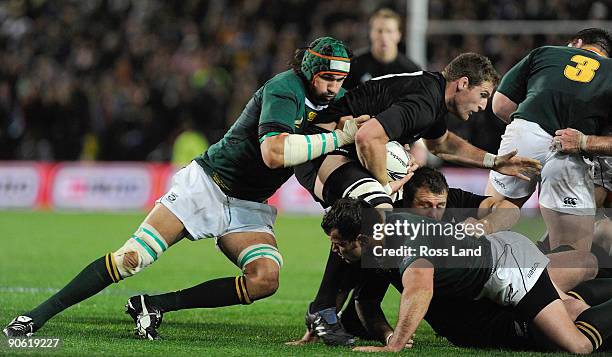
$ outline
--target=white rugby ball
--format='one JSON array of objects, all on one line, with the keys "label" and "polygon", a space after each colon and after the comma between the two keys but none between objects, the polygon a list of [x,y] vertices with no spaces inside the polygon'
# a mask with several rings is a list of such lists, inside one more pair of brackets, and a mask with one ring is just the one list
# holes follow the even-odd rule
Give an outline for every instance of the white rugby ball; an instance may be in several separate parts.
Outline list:
[{"label": "white rugby ball", "polygon": [[387,172],[389,181],[395,181],[399,180],[404,177],[407,173],[408,169],[410,165],[410,160],[408,155],[401,144],[395,141],[391,141],[386,144],[387,154]]}]

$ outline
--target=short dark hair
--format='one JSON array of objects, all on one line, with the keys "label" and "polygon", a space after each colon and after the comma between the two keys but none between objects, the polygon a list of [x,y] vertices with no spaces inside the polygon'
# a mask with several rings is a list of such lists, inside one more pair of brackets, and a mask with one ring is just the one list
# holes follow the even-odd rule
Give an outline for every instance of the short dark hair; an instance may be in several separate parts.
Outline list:
[{"label": "short dark hair", "polygon": [[322,220],[321,227],[327,235],[330,235],[333,229],[337,229],[342,241],[355,241],[359,239],[360,234],[370,235],[368,231],[372,228],[375,223],[379,223],[380,217],[375,209],[373,209],[366,201],[349,198],[343,198],[336,201],[330,209],[325,214]]},{"label": "short dark hair", "polygon": [[416,193],[419,189],[424,187],[435,194],[441,194],[445,192],[448,192],[449,188],[448,184],[443,174],[437,170],[427,167],[419,167],[414,173],[413,177],[403,186],[403,195],[404,207],[411,207]]},{"label": "short dark hair", "polygon": [[586,44],[596,45],[606,52],[607,57],[611,55],[612,47],[612,35],[610,32],[600,28],[588,28],[580,31],[573,36],[569,41],[569,43],[576,42],[579,38]]},{"label": "short dark hair", "polygon": [[463,77],[467,77],[469,81],[469,86],[476,86],[481,84],[484,82],[490,82],[495,86],[500,82],[500,74],[496,71],[491,62],[487,57],[479,54],[469,52],[471,53],[463,53],[455,58],[446,66],[442,72],[444,78],[448,81],[453,81]]}]

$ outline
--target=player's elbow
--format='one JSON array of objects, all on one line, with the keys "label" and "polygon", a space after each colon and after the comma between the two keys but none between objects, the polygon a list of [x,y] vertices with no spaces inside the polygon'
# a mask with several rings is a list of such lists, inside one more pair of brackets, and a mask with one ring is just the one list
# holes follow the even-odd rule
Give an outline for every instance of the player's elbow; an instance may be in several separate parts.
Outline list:
[{"label": "player's elbow", "polygon": [[384,133],[380,133],[376,130],[369,130],[365,125],[359,129],[355,135],[355,144],[358,150],[362,152],[367,151],[371,148],[380,145],[385,145],[388,139]]},{"label": "player's elbow", "polygon": [[278,137],[271,137],[264,140],[261,145],[261,153],[262,159],[264,163],[268,168],[273,169],[282,168],[284,165],[284,138]]},{"label": "player's elbow", "polygon": [[510,118],[511,114],[516,110],[517,104],[511,101],[508,97],[498,92],[493,96],[491,106],[492,104],[492,110],[494,114],[506,123],[510,123],[511,119]]}]

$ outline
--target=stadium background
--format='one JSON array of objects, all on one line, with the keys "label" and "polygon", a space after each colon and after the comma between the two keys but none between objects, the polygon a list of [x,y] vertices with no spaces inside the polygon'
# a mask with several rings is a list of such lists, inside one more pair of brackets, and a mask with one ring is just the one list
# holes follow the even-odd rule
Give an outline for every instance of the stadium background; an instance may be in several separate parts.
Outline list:
[{"label": "stadium background", "polygon": [[[368,46],[367,18],[377,9],[386,5],[406,17],[407,34],[400,49],[411,51],[411,57],[428,70],[439,70],[459,52],[472,51],[487,54],[502,74],[531,49],[544,44],[563,44],[567,35],[580,28],[595,25],[610,28],[612,1],[554,0],[467,1],[439,0],[356,1],[256,0],[234,1],[89,0],[79,1],[9,0],[0,2],[0,161],[0,279],[0,325],[46,298],[80,270],[85,263],[121,245],[143,217],[145,208],[166,188],[168,178],[185,156],[185,146],[203,147],[220,139],[251,95],[266,79],[285,69],[294,49],[325,33],[346,41],[354,50]],[[120,354],[224,354],[243,355],[348,353],[343,349],[328,350],[324,346],[286,347],[281,342],[301,336],[303,312],[318,285],[328,247],[319,226],[318,208],[292,181],[271,200],[282,209],[276,234],[286,262],[278,294],[247,308],[235,307],[217,310],[186,311],[168,315],[162,330],[169,339],[154,346],[131,339],[129,318],[121,314],[124,299],[138,291],[157,292],[185,287],[236,270],[214,248],[212,242],[182,243],[147,271],[73,308],[49,322],[40,335],[64,337],[64,347],[56,352],[63,355]],[[504,126],[489,111],[477,114],[468,122],[450,121],[451,129],[478,146],[495,153]],[[417,347],[418,353],[436,355],[478,352],[455,348],[422,326]],[[482,193],[486,171],[446,167],[451,183]],[[544,230],[539,222],[526,220],[518,228],[534,239]],[[397,310],[397,294],[390,293],[385,303],[387,314],[393,323]],[[0,354],[15,353],[1,345]],[[414,13],[424,10],[428,21]],[[481,355],[506,354],[488,350]]]}]

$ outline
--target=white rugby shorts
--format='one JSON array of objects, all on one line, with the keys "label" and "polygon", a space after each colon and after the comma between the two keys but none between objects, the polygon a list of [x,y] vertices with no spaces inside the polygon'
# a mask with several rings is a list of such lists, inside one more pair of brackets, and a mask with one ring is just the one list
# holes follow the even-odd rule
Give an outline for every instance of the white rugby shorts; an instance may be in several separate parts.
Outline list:
[{"label": "white rugby shorts", "polygon": [[612,156],[600,156],[593,159],[594,167],[594,184],[602,187],[609,191],[612,191]]},{"label": "white rugby shorts", "polygon": [[[593,176],[593,166],[579,155],[573,155],[563,154],[555,150],[552,144],[553,137],[537,124],[523,119],[515,119],[506,127],[497,155],[503,155],[515,149],[519,150],[517,155],[537,159],[542,165],[539,198],[540,205],[555,211],[565,213],[577,215],[595,215],[595,210]],[[509,198],[517,198],[528,197],[535,191],[536,179],[527,181],[511,176],[507,176],[491,170],[489,180],[497,192]]]},{"label": "white rugby shorts", "polygon": [[486,298],[502,306],[516,306],[532,288],[546,268],[550,260],[526,237],[518,233],[509,231],[503,231],[491,234],[482,238],[490,241],[494,267],[489,279],[485,284],[477,299]]},{"label": "white rugby shorts", "polygon": [[275,208],[267,204],[239,199],[228,196],[223,192],[196,162],[192,161],[189,165],[181,169],[173,176],[171,189],[157,201],[170,210],[183,224],[193,240],[198,240],[204,238],[219,238],[230,233],[249,232],[262,232],[274,235],[273,227],[277,212]]}]

